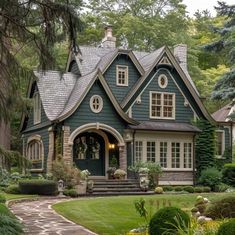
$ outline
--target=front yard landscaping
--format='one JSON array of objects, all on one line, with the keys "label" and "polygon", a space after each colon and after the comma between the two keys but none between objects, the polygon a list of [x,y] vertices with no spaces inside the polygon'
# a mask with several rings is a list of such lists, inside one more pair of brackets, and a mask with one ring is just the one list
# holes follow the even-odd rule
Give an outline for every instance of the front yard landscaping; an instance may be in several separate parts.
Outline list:
[{"label": "front yard landscaping", "polygon": [[[149,212],[149,218],[160,208],[167,206],[174,206],[182,209],[190,213],[196,199],[199,194],[183,194],[179,195],[169,194],[164,195],[134,196],[98,197],[100,198],[82,198],[78,200],[60,203],[53,205],[53,209],[68,219],[89,229],[101,235],[116,235],[125,234],[131,229],[139,227],[144,224],[144,220],[138,214],[135,209],[134,202],[142,198],[146,200],[146,205]],[[231,195],[235,196],[235,192],[231,193],[218,193],[200,194],[212,201]]]}]

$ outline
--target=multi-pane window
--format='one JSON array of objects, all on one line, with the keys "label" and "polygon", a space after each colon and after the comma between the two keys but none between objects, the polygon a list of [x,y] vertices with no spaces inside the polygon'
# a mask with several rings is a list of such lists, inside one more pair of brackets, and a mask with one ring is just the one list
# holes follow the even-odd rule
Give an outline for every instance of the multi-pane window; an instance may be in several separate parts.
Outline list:
[{"label": "multi-pane window", "polygon": [[118,65],[116,70],[116,74],[117,78],[116,76],[117,85],[124,86],[128,86],[128,67],[126,66],[122,66]]},{"label": "multi-pane window", "polygon": [[224,132],[222,131],[216,131],[216,138],[217,136],[216,140],[217,142],[216,145],[217,143],[216,154],[218,156],[222,156],[224,151]]},{"label": "multi-pane window", "polygon": [[160,163],[161,167],[166,168],[167,168],[167,142],[160,142]]},{"label": "multi-pane window", "polygon": [[91,110],[95,113],[98,113],[102,110],[103,106],[103,100],[101,96],[97,95],[93,95],[90,99],[90,106]]},{"label": "multi-pane window", "polygon": [[156,153],[156,143],[151,141],[150,143],[148,140],[147,145],[147,161],[155,162],[157,160],[155,159]]},{"label": "multi-pane window", "polygon": [[171,145],[171,152],[172,156],[171,161],[171,167],[174,168],[180,168],[180,143],[176,142],[172,142]]},{"label": "multi-pane window", "polygon": [[192,168],[192,143],[184,143],[184,168]]},{"label": "multi-pane window", "polygon": [[151,92],[150,95],[151,95],[150,106],[150,117],[153,118],[159,118],[174,119],[175,113],[175,94],[173,93],[165,93],[155,92]]},{"label": "multi-pane window", "polygon": [[34,124],[40,123],[41,121],[41,104],[40,97],[38,92],[37,91],[34,95],[33,99],[34,103]]},{"label": "multi-pane window", "polygon": [[143,142],[141,141],[136,141],[135,144],[135,161],[137,162],[139,161],[143,161]]},{"label": "multi-pane window", "polygon": [[37,161],[42,159],[42,147],[40,141],[36,140],[31,140],[33,141],[30,141],[28,145],[28,149],[27,156],[29,160],[33,161]]}]

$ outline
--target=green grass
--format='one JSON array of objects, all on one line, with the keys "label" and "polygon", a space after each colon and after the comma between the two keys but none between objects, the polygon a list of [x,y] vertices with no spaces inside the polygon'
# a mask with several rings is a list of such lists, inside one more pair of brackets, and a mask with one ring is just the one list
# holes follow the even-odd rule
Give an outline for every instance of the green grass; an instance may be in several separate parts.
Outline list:
[{"label": "green grass", "polygon": [[[138,227],[143,224],[144,220],[136,213],[134,205],[134,201],[140,199],[142,196],[146,201],[147,208],[150,208],[150,202],[152,205],[152,214],[159,208],[170,204],[185,210],[188,211],[193,207],[196,198],[199,194],[171,195],[167,195],[136,196],[122,196],[114,197],[92,198],[82,198],[78,200],[60,203],[53,205],[53,209],[68,219],[89,229],[101,235],[117,235],[124,234],[130,230]],[[211,193],[209,194],[200,194],[208,198],[209,200],[213,200],[221,198],[227,195],[235,195],[235,193]]]},{"label": "green grass", "polygon": [[0,193],[6,197],[6,200],[20,199],[23,198],[32,198],[39,197],[37,195],[33,195],[19,194],[14,194]]},{"label": "green grass", "polygon": [[0,214],[3,214],[8,215],[12,217],[14,217],[14,216],[5,204],[1,203],[0,204]]}]

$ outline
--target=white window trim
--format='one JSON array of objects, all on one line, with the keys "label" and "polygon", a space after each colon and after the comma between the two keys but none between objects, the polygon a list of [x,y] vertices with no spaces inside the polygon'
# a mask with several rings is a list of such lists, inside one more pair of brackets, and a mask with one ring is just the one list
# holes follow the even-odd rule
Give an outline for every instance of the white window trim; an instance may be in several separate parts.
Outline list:
[{"label": "white window trim", "polygon": [[225,150],[225,131],[223,130],[216,130],[216,132],[218,132],[222,133],[222,151],[221,149],[222,155],[217,155],[216,153],[216,158],[220,159],[220,157],[221,159],[223,155]]},{"label": "white window trim", "polygon": [[[175,93],[166,92],[150,91],[149,101],[150,99],[149,106],[149,117],[152,119],[162,119],[171,120],[175,120],[175,108],[176,110],[175,105]],[[163,109],[161,109],[161,117],[158,117],[152,116],[152,94],[159,94],[157,93],[161,94],[161,102],[163,105],[163,98],[164,94],[169,94],[173,95],[173,104],[172,117],[163,117]]]},{"label": "white window trim", "polygon": [[44,147],[42,139],[40,135],[32,135],[34,136],[30,136],[27,140],[26,153],[26,157],[29,161],[30,160],[29,157],[29,145],[32,141],[36,141],[40,143],[41,153],[41,159],[40,159],[42,162],[42,168],[31,168],[30,171],[35,172],[42,172],[44,169]]},{"label": "white window trim", "polygon": [[[164,89],[165,88],[167,87],[168,83],[168,79],[166,75],[164,74],[160,74],[158,77],[158,83],[159,87]],[[161,79],[164,78],[165,82],[165,83],[163,86],[161,83]]]},{"label": "white window trim", "polygon": [[[41,121],[41,102],[39,92],[35,92],[33,96],[33,100],[34,102],[33,106],[34,124],[39,124]],[[36,102],[38,102],[38,109],[36,109]]]},{"label": "white window trim", "polygon": [[[90,99],[90,108],[92,112],[96,113],[100,113],[102,111],[103,107],[103,100],[101,96],[97,95],[93,95]],[[93,104],[93,100],[95,99],[98,98],[99,102],[99,108],[98,109],[94,109]]]},{"label": "white window trim", "polygon": [[[155,162],[160,164],[160,142],[167,142],[167,167],[165,168],[161,168],[165,171],[193,171],[193,141],[189,139],[177,139],[173,138],[169,139],[170,138],[164,138],[160,137],[154,138],[148,137],[150,138],[139,138],[139,137],[134,140],[136,141],[140,141],[143,143],[142,146],[142,152],[143,162],[146,162],[147,160],[147,142],[155,142]],[[172,168],[172,154],[171,143],[174,142],[180,143],[180,167],[178,168]],[[191,159],[192,165],[191,163],[191,168],[184,168],[184,143],[191,143],[192,148],[191,149]],[[136,156],[137,155],[134,155],[134,160]],[[135,151],[134,154],[136,154]]]},{"label": "white window trim", "polygon": [[[122,65],[116,65],[116,85],[119,86],[128,86],[129,80],[129,75],[128,77],[129,72],[128,70],[128,66]],[[125,73],[125,83],[123,84],[119,83],[119,76],[118,78],[119,72],[119,67],[124,67],[126,68]]]}]

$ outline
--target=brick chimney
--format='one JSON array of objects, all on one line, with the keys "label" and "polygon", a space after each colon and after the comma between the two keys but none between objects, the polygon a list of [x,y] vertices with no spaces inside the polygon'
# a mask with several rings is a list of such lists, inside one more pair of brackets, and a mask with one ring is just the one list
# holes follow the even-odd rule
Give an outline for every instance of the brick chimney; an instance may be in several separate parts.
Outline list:
[{"label": "brick chimney", "polygon": [[175,56],[177,60],[180,64],[183,69],[187,71],[187,45],[185,44],[177,44],[179,45],[175,45],[174,48],[174,56]]},{"label": "brick chimney", "polygon": [[113,37],[112,32],[112,26],[106,26],[105,29],[105,36],[102,40],[102,46],[106,48],[115,48],[116,46],[116,37]]}]

